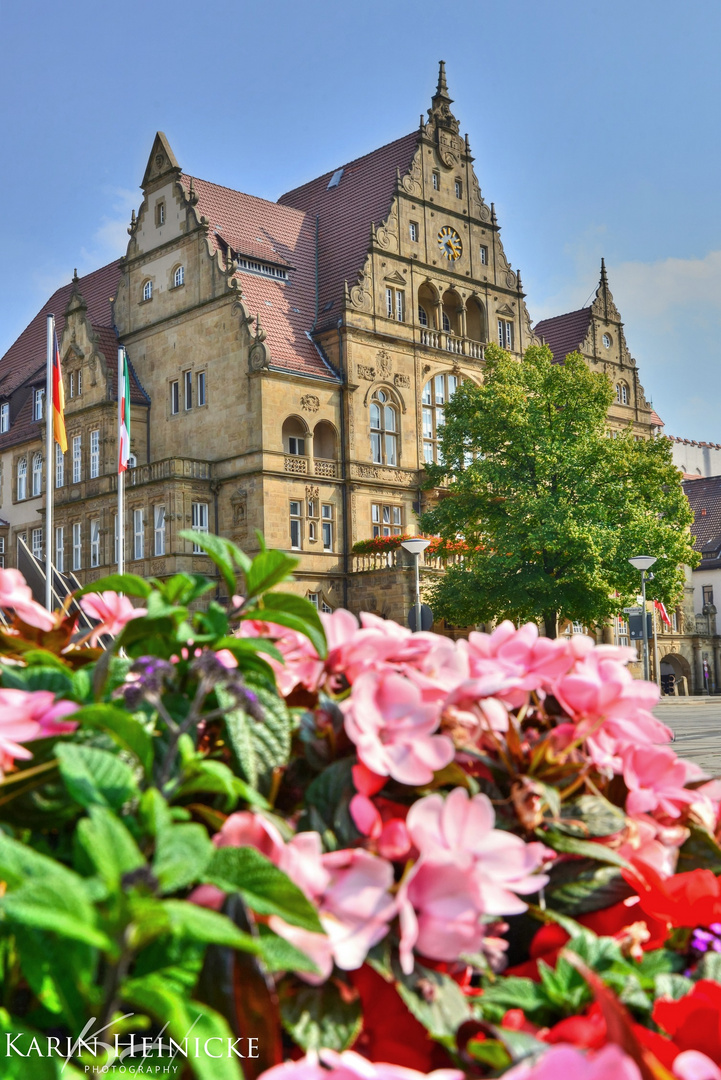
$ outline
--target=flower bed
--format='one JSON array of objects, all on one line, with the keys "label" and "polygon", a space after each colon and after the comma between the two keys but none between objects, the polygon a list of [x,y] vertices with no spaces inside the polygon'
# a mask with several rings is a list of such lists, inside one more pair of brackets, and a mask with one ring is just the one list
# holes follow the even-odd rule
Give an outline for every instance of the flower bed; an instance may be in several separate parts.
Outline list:
[{"label": "flower bed", "polygon": [[[358,541],[354,544],[352,550],[354,554],[367,554],[382,553],[395,550],[402,546],[403,542],[411,538],[407,535],[379,536],[364,540]],[[468,544],[461,540],[453,541],[443,540],[439,537],[429,537],[429,544],[425,552],[425,556],[436,557],[441,557],[454,554],[466,554],[469,550]]]},{"label": "flower bed", "polygon": [[[669,1080],[721,1080],[721,849],[717,843],[721,787],[672,751],[669,731],[652,715],[657,687],[633,680],[625,667],[632,653],[578,636],[553,641],[508,623],[458,642],[344,610],[321,617],[306,600],[279,590],[295,560],[268,550],[251,562],[227,540],[192,535],[220,568],[233,606],[190,610],[215,583],[183,573],[161,584],[126,575],[88,585],[78,600],[96,624],[81,640],[72,615],[40,609],[17,572],[0,570],[0,605],[14,620],[0,632],[0,862],[5,1076],[79,1077],[94,1068],[151,1070],[175,1064],[177,1074],[217,1080],[263,1075],[274,1080],[407,1080],[437,1072],[438,1080],[505,1075],[511,1080]],[[35,1056],[36,1073],[19,1054]]]}]

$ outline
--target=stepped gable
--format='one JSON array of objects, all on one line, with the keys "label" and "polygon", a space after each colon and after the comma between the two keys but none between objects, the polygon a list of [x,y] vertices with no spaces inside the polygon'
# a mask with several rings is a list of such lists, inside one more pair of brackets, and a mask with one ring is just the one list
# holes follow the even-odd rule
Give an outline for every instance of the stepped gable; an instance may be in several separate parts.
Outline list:
[{"label": "stepped gable", "polygon": [[[371,225],[380,225],[388,216],[395,191],[398,171],[402,177],[408,172],[418,145],[419,132],[415,131],[325,174],[281,196],[278,204],[306,212],[312,219],[319,218],[319,324],[335,321],[340,315],[344,283],[354,286],[364,265],[369,247]],[[329,188],[329,182],[340,172],[340,180]]]},{"label": "stepped gable", "polygon": [[308,335],[313,328],[316,298],[315,271],[315,220],[301,211],[183,174],[179,179],[188,197],[192,191],[198,216],[207,219],[211,246],[227,261],[229,246],[233,256],[250,259],[287,272],[287,281],[240,269],[236,273],[244,301],[252,317],[259,316],[270,351],[271,367],[314,377],[335,378],[335,374],[323,359]]},{"label": "stepped gable", "polygon": [[575,351],[580,351],[589,331],[592,313],[591,306],[561,315],[542,320],[534,327],[534,333],[536,337],[543,340],[550,349],[556,363],[562,363],[568,354]]},{"label": "stepped gable", "polygon": [[694,514],[694,522],[691,527],[695,550],[701,554],[702,560],[697,569],[721,569],[721,475],[712,477],[699,477],[683,481],[683,487]]},{"label": "stepped gable", "polygon": [[[45,386],[47,345],[47,313],[54,313],[58,340],[62,341],[66,310],[74,293],[80,295],[86,307],[86,318],[98,338],[98,345],[108,365],[113,395],[117,378],[117,336],[113,328],[112,307],[121,273],[120,259],[72,281],[56,290],[0,360],[0,400],[7,400],[13,395],[18,403],[16,411],[11,403],[11,429],[0,436],[0,447],[10,446],[38,437],[39,423],[32,418],[32,387]],[[131,399],[134,403],[147,405],[150,400],[134,376],[131,380]]]}]

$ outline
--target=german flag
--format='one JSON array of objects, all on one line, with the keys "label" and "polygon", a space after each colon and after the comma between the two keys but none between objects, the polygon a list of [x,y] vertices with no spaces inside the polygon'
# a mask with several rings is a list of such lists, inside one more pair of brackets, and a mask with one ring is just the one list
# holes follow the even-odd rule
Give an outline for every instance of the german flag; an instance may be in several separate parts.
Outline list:
[{"label": "german flag", "polygon": [[59,444],[63,453],[67,452],[67,440],[64,416],[65,400],[57,333],[54,331],[54,349],[52,371],[52,393],[53,429],[55,441]]}]

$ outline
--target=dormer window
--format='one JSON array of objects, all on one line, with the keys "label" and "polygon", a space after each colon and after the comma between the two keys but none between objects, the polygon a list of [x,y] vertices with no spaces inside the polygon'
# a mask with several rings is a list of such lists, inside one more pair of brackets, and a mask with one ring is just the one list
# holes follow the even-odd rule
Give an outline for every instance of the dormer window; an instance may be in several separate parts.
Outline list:
[{"label": "dormer window", "polygon": [[152,298],[153,290],[152,281],[148,280],[143,284],[143,301],[150,301]]},{"label": "dormer window", "polygon": [[34,389],[33,402],[33,419],[40,422],[43,418],[43,409],[44,389]]},{"label": "dormer window", "polygon": [[156,203],[155,214],[156,226],[159,227],[165,223],[165,204],[164,200],[161,200]]},{"label": "dormer window", "polygon": [[175,269],[173,277],[173,287],[178,288],[184,284],[184,267],[181,265]]}]

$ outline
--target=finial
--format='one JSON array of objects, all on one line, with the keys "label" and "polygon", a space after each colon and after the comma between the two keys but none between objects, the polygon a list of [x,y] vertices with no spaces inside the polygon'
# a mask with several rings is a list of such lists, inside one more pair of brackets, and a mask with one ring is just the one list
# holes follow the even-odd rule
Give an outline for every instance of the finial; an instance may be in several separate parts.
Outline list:
[{"label": "finial", "polygon": [[376,242],[376,228],[374,222],[371,222],[370,229],[370,240],[372,244]]},{"label": "finial", "polygon": [[420,115],[420,124],[419,126],[421,131],[425,130],[424,129],[424,115],[422,112]]},{"label": "finial", "polygon": [[445,61],[441,60],[439,63],[439,72],[436,93],[435,97],[443,97],[450,102],[451,100],[448,93],[445,68]]},{"label": "finial", "polygon": [[605,264],[605,260],[602,256],[601,261],[601,282],[606,288],[608,285],[607,274]]},{"label": "finial", "polygon": [[517,279],[517,290],[520,294],[522,292],[522,288],[521,273],[520,269],[517,269],[516,273]]},{"label": "finial", "polygon": [[77,268],[74,268],[73,278],[72,279],[73,285],[77,285],[79,281],[78,273]]},{"label": "finial", "polygon": [[497,221],[494,202],[491,202],[491,223],[495,225]]},{"label": "finial", "polygon": [[346,302],[350,302],[350,293],[347,278],[344,282],[344,299]]}]

